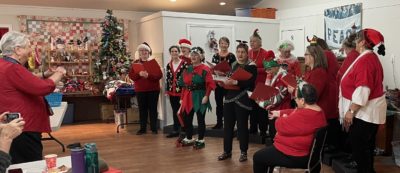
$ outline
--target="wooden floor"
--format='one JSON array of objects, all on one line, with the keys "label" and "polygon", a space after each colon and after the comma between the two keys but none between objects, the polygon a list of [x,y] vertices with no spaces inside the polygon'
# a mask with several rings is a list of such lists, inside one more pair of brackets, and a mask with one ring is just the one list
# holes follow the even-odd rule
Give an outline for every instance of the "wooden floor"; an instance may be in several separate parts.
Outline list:
[{"label": "wooden floor", "polygon": [[[223,142],[222,138],[218,138],[206,137],[206,148],[199,150],[194,150],[190,147],[180,148],[175,148],[175,139],[168,139],[160,132],[158,135],[148,134],[140,136],[135,135],[136,130],[138,129],[138,125],[129,125],[127,129],[123,130],[117,135],[115,124],[95,123],[97,124],[87,124],[62,126],[60,130],[51,134],[66,144],[77,142],[86,143],[93,142],[98,145],[99,155],[111,166],[120,169],[125,173],[222,173],[252,173],[252,155],[259,149],[264,147],[264,145],[256,144],[250,144],[248,154],[250,159],[246,162],[242,163],[238,162],[239,152],[239,148],[238,141],[234,140],[233,149],[233,156],[231,160],[221,161],[217,161],[217,157],[223,150]],[[400,168],[395,167],[390,157],[377,158],[376,168],[377,172],[400,172]],[[53,141],[43,141],[44,147],[44,154],[56,153],[60,156],[66,156],[70,154],[69,151],[63,153],[60,146]],[[334,173],[330,167],[323,166],[323,173]],[[292,171],[283,171],[287,173]]]}]

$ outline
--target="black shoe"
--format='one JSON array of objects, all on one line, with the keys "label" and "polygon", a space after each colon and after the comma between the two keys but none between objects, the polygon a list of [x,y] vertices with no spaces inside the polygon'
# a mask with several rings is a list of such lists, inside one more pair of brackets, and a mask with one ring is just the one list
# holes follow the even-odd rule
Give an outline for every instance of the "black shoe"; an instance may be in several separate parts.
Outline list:
[{"label": "black shoe", "polygon": [[146,133],[146,131],[144,130],[140,130],[138,131],[137,131],[136,135],[142,135]]},{"label": "black shoe", "polygon": [[173,132],[169,134],[165,137],[169,138],[178,137],[179,135],[179,133],[177,132]]},{"label": "black shoe", "polygon": [[232,157],[232,155],[233,154],[229,153],[224,152],[224,153],[219,156],[218,157],[219,162],[220,161],[225,160]]},{"label": "black shoe", "polygon": [[213,127],[211,128],[214,129],[222,129],[223,128],[223,124],[222,123],[218,123]]},{"label": "black shoe", "polygon": [[156,131],[152,131],[152,134],[158,134],[158,133],[157,129]]},{"label": "black shoe", "polygon": [[245,152],[241,152],[241,154],[239,158],[239,162],[242,162],[247,161],[247,153]]}]

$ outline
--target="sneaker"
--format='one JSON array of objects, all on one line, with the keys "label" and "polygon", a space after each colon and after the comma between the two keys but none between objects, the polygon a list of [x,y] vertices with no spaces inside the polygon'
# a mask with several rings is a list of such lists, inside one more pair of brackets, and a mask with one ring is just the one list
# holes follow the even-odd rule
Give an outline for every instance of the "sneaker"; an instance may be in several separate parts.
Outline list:
[{"label": "sneaker", "polygon": [[232,157],[232,153],[227,153],[226,152],[222,153],[219,157],[218,155],[218,160],[220,161],[225,160]]},{"label": "sneaker", "polygon": [[204,140],[196,140],[193,147],[195,149],[200,149],[205,148],[205,144]]},{"label": "sneaker", "polygon": [[192,139],[184,138],[181,142],[183,146],[190,146],[194,144],[196,142]]},{"label": "sneaker", "polygon": [[146,133],[146,131],[141,129],[142,130],[137,131],[136,135],[142,135]]},{"label": "sneaker", "polygon": [[242,162],[247,161],[247,153],[245,152],[241,152],[241,154],[239,158],[239,162]]}]

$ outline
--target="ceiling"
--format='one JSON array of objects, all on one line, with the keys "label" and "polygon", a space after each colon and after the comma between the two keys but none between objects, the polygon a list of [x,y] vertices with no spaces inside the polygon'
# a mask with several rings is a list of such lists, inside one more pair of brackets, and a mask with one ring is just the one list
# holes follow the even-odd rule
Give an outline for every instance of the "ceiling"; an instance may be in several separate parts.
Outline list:
[{"label": "ceiling", "polygon": [[[245,8],[252,7],[258,3],[263,0],[176,0],[176,2],[172,2],[169,0],[1,0],[0,4],[18,5],[35,6],[58,7],[72,8],[93,9],[111,9],[115,10],[136,11],[148,12],[169,11],[185,12],[200,13],[215,14],[228,15],[235,15],[235,8]],[[219,3],[223,1],[227,4],[224,6],[220,6]]]}]

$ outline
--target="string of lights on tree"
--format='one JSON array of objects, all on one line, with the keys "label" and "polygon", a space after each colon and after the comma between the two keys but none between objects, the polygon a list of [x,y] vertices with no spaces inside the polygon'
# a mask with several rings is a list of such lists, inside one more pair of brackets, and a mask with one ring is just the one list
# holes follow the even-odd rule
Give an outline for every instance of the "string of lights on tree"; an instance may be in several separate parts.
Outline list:
[{"label": "string of lights on tree", "polygon": [[119,79],[120,75],[128,73],[130,66],[129,54],[127,51],[125,41],[123,35],[123,29],[117,19],[113,14],[112,10],[107,10],[104,22],[101,24],[103,33],[99,49],[99,59],[95,63],[94,73],[95,72],[94,82],[108,81],[112,80]]}]

